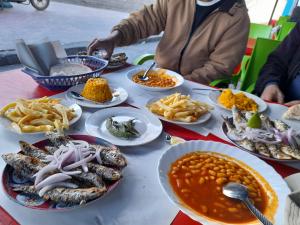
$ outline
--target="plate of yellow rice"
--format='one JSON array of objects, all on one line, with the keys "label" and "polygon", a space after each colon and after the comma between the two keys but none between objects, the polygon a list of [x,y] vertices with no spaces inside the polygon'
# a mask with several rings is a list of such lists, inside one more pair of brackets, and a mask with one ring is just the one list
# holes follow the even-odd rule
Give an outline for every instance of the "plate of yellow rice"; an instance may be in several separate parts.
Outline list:
[{"label": "plate of yellow rice", "polygon": [[209,98],[215,105],[227,110],[231,110],[233,106],[236,106],[239,110],[244,111],[258,112],[262,112],[266,110],[268,106],[267,105],[265,101],[264,101],[260,98],[259,97],[249,93],[238,90],[229,89],[225,89],[219,92],[213,91],[212,90],[209,94]]},{"label": "plate of yellow rice", "polygon": [[[123,88],[114,85],[108,84],[108,80],[101,78],[91,78],[84,84],[80,84],[76,86],[71,87],[66,93],[66,98],[70,101],[76,102],[79,105],[90,108],[104,108],[116,106],[126,101],[128,97],[127,91]],[[80,99],[74,98],[73,91],[81,95],[85,99]]]}]

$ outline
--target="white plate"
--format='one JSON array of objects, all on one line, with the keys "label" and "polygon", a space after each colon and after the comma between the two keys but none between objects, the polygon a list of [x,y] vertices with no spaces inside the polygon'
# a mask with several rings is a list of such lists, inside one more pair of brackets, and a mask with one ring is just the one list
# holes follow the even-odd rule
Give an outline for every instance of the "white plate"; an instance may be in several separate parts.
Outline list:
[{"label": "white plate", "polygon": [[[290,191],[286,183],[278,173],[268,164],[256,157],[246,152],[241,151],[237,148],[222,143],[203,141],[191,141],[173,146],[164,153],[159,161],[158,172],[160,183],[162,187],[169,199],[173,203],[188,216],[204,225],[212,225],[229,224],[210,220],[193,211],[185,206],[177,196],[170,185],[168,175],[172,163],[185,154],[196,151],[204,151],[220,153],[226,155],[242,162],[252,168],[262,176],[269,184],[275,192],[278,198],[278,206],[274,217],[275,221],[274,225],[282,225],[283,223],[285,206],[286,198],[290,192]],[[257,220],[248,224],[260,224]]]},{"label": "white plate", "polygon": [[184,122],[172,120],[169,120],[162,116],[151,112],[147,107],[147,105],[148,105],[156,101],[157,101],[163,97],[159,97],[161,98],[153,98],[148,101],[146,105],[146,109],[151,113],[160,119],[164,121],[179,125],[195,125],[204,123],[210,119],[212,115],[211,112],[209,112],[201,116],[197,121],[188,123],[189,122]]},{"label": "white plate", "polygon": [[[61,104],[70,108],[70,109],[74,109],[76,116],[69,122],[70,126],[77,122],[80,118],[82,114],[82,110],[80,106],[77,104],[70,102],[62,100],[61,103]],[[2,117],[0,117],[0,124],[7,129],[15,133],[20,134],[16,130],[12,128],[11,123],[11,121],[6,118]],[[34,132],[32,133],[21,133],[22,135],[25,134],[42,134],[46,132]]]},{"label": "white plate", "polygon": [[[95,136],[99,137],[115,145],[122,146],[135,146],[142,145],[148,143],[152,141],[158,137],[162,131],[162,125],[160,121],[154,116],[147,111],[130,107],[116,107],[112,108],[100,110],[92,114],[86,121],[85,126],[88,133]],[[140,135],[139,137],[127,140],[126,139],[118,138],[114,136],[107,130],[105,124],[108,117],[114,117],[115,120],[119,121],[123,121],[131,119],[136,119],[136,123],[135,128],[139,131]]]},{"label": "white plate", "polygon": [[[180,86],[184,83],[184,78],[179,74],[173,71],[169,70],[166,69],[166,72],[168,75],[177,79],[176,85],[173,87],[168,87],[164,88],[158,87],[151,87],[135,83],[132,79],[133,76],[139,72],[143,70],[147,70],[147,68],[142,67],[138,67],[138,68],[131,70],[127,73],[127,76],[128,80],[136,86],[149,91],[154,91],[158,92],[161,91],[165,91],[176,88]],[[152,70],[159,70],[159,68],[156,68]]]},{"label": "white plate", "polygon": [[[240,92],[244,93],[247,97],[252,99],[257,103],[258,107],[258,112],[262,112],[266,110],[268,106],[265,101],[264,101],[260,98],[252,94],[238,90],[232,90],[233,93],[236,94]],[[231,110],[226,108],[222,105],[218,103],[218,97],[220,96],[221,92],[214,91],[210,91],[208,97],[209,95],[209,98],[214,104],[215,105],[229,111],[231,111]]]},{"label": "white plate", "polygon": [[70,101],[76,102],[79,105],[90,108],[106,108],[116,106],[126,101],[128,97],[128,94],[126,90],[120,87],[117,87],[113,85],[110,85],[110,87],[113,93],[118,91],[119,95],[118,97],[113,97],[113,99],[104,103],[97,103],[92,101],[84,100],[78,100],[72,97],[71,93],[69,92],[73,91],[79,93],[81,93],[83,89],[85,84],[78,84],[80,85],[74,86],[72,87],[65,92],[65,94],[66,98]]}]

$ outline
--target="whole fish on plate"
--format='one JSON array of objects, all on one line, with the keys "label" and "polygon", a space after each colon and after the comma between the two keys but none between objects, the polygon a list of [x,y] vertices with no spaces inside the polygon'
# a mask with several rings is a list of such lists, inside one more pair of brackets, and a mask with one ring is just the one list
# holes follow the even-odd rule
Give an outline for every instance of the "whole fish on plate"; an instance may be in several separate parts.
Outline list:
[{"label": "whole fish on plate", "polygon": [[112,166],[122,168],[126,166],[127,164],[127,162],[125,158],[121,153],[119,149],[115,148],[105,147],[107,146],[95,145],[90,145],[90,147],[94,149],[96,151],[100,151],[100,156],[102,160],[104,165]]},{"label": "whole fish on plate", "polygon": [[281,151],[279,146],[274,144],[267,144],[268,149],[273,158],[280,159],[285,159],[283,160],[292,159],[292,157],[286,154]]},{"label": "whole fish on plate", "polygon": [[292,157],[300,160],[300,150],[292,147],[288,145],[282,144],[280,148],[282,152],[290,156],[292,156]]},{"label": "whole fish on plate", "polygon": [[[106,189],[104,188],[90,187],[92,188],[80,188],[76,189],[64,188],[55,188],[46,192],[42,197],[46,200],[50,199],[55,202],[61,202],[71,204],[82,204],[97,198],[103,195],[106,191]],[[29,194],[33,194],[37,195],[38,194],[34,186],[20,186],[14,188],[14,191],[21,192]]]},{"label": "whole fish on plate", "polygon": [[243,113],[238,109],[234,106],[233,108],[232,106],[233,123],[236,129],[239,130],[243,130],[247,125],[247,121]]},{"label": "whole fish on plate", "polygon": [[255,150],[256,152],[255,143],[251,141],[246,138],[246,139],[239,141],[236,142],[242,147],[252,152],[255,152]]},{"label": "whole fish on plate", "polygon": [[46,164],[42,163],[39,159],[24,155],[17,153],[8,153],[2,155],[3,160],[9,165],[13,167],[21,176],[28,178],[32,178],[33,175],[43,168]]},{"label": "whole fish on plate", "polygon": [[65,145],[72,139],[69,137],[59,133],[49,132],[45,134],[47,135],[46,136],[49,140],[49,141],[53,146],[58,148],[59,147],[62,145]]},{"label": "whole fish on plate", "polygon": [[22,141],[20,141],[19,144],[21,148],[22,153],[23,153],[28,156],[35,157],[43,161],[47,159],[48,153],[43,150],[32,145],[26,142]]},{"label": "whole fish on plate", "polygon": [[275,127],[274,122],[270,120],[271,119],[267,116],[263,114],[260,114],[260,118],[262,123],[262,128],[269,131],[274,129]]},{"label": "whole fish on plate", "polygon": [[86,172],[78,174],[71,175],[71,176],[80,181],[84,183],[84,185],[91,186],[93,186],[101,188],[106,188],[105,184],[102,179],[101,177],[94,173],[89,172]]},{"label": "whole fish on plate", "polygon": [[265,156],[270,157],[270,152],[266,145],[264,143],[256,142],[255,144],[255,148],[260,154]]},{"label": "whole fish on plate", "polygon": [[283,121],[279,120],[274,120],[274,124],[275,128],[281,132],[287,131],[290,127],[285,123]]},{"label": "whole fish on plate", "polygon": [[122,176],[120,171],[116,170],[117,169],[110,168],[105,166],[92,163],[88,163],[87,166],[89,170],[95,173],[99,176],[103,178],[105,180],[111,181],[115,181],[121,179]]}]

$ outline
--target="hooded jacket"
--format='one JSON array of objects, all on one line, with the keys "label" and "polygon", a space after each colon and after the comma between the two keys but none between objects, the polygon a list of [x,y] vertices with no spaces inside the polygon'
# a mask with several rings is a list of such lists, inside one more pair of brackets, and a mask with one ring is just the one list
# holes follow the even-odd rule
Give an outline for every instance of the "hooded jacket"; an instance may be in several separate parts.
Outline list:
[{"label": "hooded jacket", "polygon": [[235,68],[240,62],[244,54],[248,38],[250,20],[247,11],[244,1],[236,0],[222,0],[223,2],[219,8],[211,13],[193,33],[191,32],[193,23],[196,6],[196,0],[157,0],[156,4],[146,6],[141,10],[131,14],[129,18],[124,20],[118,25],[112,28],[121,32],[122,38],[120,45],[129,45],[134,43],[141,39],[164,32],[156,50],[155,60],[159,67],[172,70],[182,74],[185,78],[208,85],[213,80],[230,76]]}]

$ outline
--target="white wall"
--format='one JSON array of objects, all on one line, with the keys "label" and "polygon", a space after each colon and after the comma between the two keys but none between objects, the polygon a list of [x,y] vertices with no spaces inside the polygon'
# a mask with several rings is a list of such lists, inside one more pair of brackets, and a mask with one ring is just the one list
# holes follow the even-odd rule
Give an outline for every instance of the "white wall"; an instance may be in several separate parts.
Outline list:
[{"label": "white wall", "polygon": [[[268,24],[269,21],[272,13],[272,11],[275,5],[276,0],[245,0],[248,8],[248,12],[251,20],[251,22],[255,23]],[[277,19],[281,16],[287,1],[288,0],[279,0],[277,6],[276,10],[274,14],[273,19]]]}]

